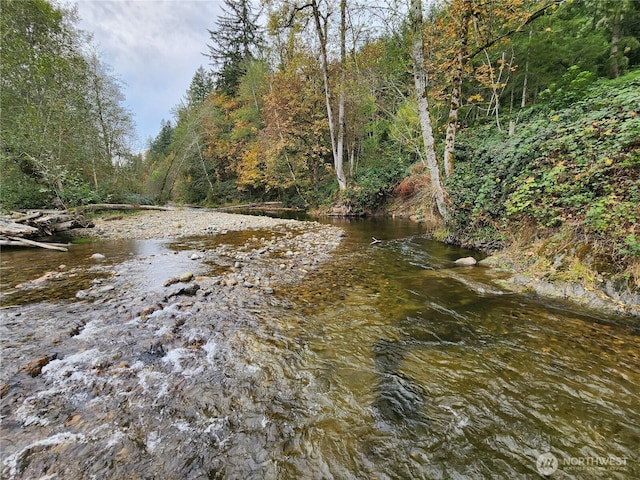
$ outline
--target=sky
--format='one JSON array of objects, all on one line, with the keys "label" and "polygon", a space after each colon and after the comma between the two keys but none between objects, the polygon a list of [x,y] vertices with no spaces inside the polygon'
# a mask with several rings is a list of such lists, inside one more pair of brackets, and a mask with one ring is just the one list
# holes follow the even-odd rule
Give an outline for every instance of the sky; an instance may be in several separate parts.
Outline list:
[{"label": "sky", "polygon": [[122,90],[126,98],[125,103],[133,115],[136,126],[137,141],[134,147],[137,152],[146,149],[149,138],[154,138],[159,133],[161,121],[172,119],[172,110],[183,98],[199,65],[208,66],[208,58],[202,54],[208,51],[207,45],[210,41],[209,29],[214,29],[217,18],[222,14],[221,0],[68,0],[66,4],[77,5],[79,18],[78,27],[91,33],[101,61],[112,68],[112,73],[123,82]]}]

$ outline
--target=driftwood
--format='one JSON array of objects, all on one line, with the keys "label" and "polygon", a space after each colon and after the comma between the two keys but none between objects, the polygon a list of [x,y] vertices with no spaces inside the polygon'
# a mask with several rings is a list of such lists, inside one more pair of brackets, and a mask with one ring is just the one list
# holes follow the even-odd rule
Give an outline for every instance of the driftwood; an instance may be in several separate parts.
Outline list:
[{"label": "driftwood", "polygon": [[15,213],[8,217],[0,218],[0,246],[4,247],[8,246],[19,247],[36,247],[60,251],[67,251],[66,246],[49,242],[37,241],[33,239],[48,236],[54,233],[82,226],[87,226],[87,222],[79,218],[64,214],[64,212],[55,212],[49,211],[45,214],[41,211],[32,211],[25,213]]},{"label": "driftwood", "polygon": [[152,205],[117,204],[90,204],[66,210],[70,213],[79,213],[112,210],[153,210],[166,211],[171,210],[170,208]]},{"label": "driftwood", "polygon": [[[7,237],[8,239],[9,245],[16,246],[38,247],[48,249],[66,252],[68,249],[60,244],[49,243],[45,242],[38,242],[36,241],[18,237]],[[0,245],[4,245],[6,241],[4,240],[0,240]]]},{"label": "driftwood", "polygon": [[36,234],[39,232],[38,228],[16,222],[9,220],[4,219],[0,219],[0,234],[4,236],[27,236]]},{"label": "driftwood", "polygon": [[230,206],[213,208],[213,210],[220,211],[233,211],[244,210],[248,211],[252,210],[263,211],[294,211],[298,212],[300,211],[305,211],[302,209],[291,207],[285,207],[282,202],[264,202],[260,203],[254,203]]},{"label": "driftwood", "polygon": [[14,212],[10,215],[0,217],[0,246],[37,247],[61,251],[67,251],[66,245],[40,241],[41,237],[47,237],[57,233],[66,231],[76,228],[86,228],[93,227],[93,223],[83,217],[81,213],[110,210],[169,210],[168,208],[154,206],[122,204],[94,204],[63,210],[32,210],[24,212]]}]

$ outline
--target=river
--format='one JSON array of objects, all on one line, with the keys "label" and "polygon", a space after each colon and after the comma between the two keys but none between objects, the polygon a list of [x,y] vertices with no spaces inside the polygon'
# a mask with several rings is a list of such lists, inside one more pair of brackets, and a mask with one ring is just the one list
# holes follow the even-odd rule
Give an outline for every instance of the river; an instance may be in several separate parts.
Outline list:
[{"label": "river", "polygon": [[[474,253],[427,239],[417,224],[398,220],[336,221],[347,232],[332,261],[309,273],[303,283],[277,290],[273,300],[230,307],[221,300],[167,307],[146,317],[118,315],[130,307],[115,302],[92,314],[97,306],[73,300],[79,286],[107,277],[131,256],[158,257],[144,270],[145,289],[156,288],[153,272],[181,272],[190,246],[148,241],[98,243],[112,262],[99,268],[84,261],[97,244],[75,245],[65,261],[78,283],[11,293],[11,285],[59,268],[60,256],[21,251],[2,252],[3,289],[20,307],[2,309],[3,379],[7,386],[2,399],[2,478],[82,478],[429,479],[536,478],[640,478],[640,326],[632,319],[602,315],[567,304],[504,291],[492,283],[498,273],[482,267],[454,267],[454,259]],[[26,360],[56,351],[38,375],[14,374]],[[74,327],[74,319],[94,314],[90,322]]]}]

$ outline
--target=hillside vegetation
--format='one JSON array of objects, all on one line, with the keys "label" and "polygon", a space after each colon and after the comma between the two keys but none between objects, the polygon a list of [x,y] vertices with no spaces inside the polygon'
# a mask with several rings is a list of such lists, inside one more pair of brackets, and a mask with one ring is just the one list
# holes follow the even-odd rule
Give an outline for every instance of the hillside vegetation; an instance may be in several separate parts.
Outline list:
[{"label": "hillside vegetation", "polygon": [[517,245],[521,251],[527,244],[532,255],[520,254],[520,268],[541,261],[535,268],[545,271],[551,278],[597,282],[600,274],[618,274],[618,278],[637,288],[640,280],[640,233],[637,228],[640,217],[640,118],[639,111],[640,71],[634,71],[618,79],[594,81],[592,76],[575,71],[567,72],[561,84],[546,92],[544,101],[522,112],[514,132],[510,135],[487,126],[466,130],[460,139],[457,168],[448,185],[454,212],[450,233],[460,242],[478,245]]},{"label": "hillside vegetation", "polygon": [[0,163],[3,173],[0,203],[2,210],[105,202],[176,203],[216,206],[272,200],[325,213],[356,215],[405,210],[433,226],[436,237],[492,249],[518,245],[524,252],[523,263],[560,277],[597,283],[603,274],[636,289],[639,277],[638,188],[640,0],[451,0],[374,3],[361,1],[223,0],[223,14],[212,21],[207,66],[198,67],[184,95],[142,155],[131,152],[132,113],[125,108],[117,77],[100,61],[86,34],[77,28],[74,12],[45,0],[4,0],[0,16],[2,31],[2,102]]}]

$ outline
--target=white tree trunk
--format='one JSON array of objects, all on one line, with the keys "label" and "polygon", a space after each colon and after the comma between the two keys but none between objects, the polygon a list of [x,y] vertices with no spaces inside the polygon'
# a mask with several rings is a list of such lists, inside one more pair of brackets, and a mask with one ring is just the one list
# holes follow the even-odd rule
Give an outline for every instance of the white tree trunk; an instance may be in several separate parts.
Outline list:
[{"label": "white tree trunk", "polygon": [[424,156],[426,165],[429,170],[437,208],[441,216],[447,221],[448,215],[435,149],[435,144],[431,122],[427,94],[427,77],[424,65],[423,44],[423,24],[421,0],[411,0],[410,17],[410,22],[413,28],[413,46],[412,53],[414,68],[414,78],[419,117],[424,147]]},{"label": "white tree trunk", "polygon": [[345,148],[344,144],[345,138],[345,105],[346,101],[345,94],[345,84],[346,40],[346,0],[341,0],[340,5],[341,16],[340,37],[340,77],[341,81],[339,98],[338,129],[335,163],[335,170],[339,185],[341,190],[346,189],[347,185],[346,177],[344,171],[344,154]]},{"label": "white tree trunk", "polygon": [[328,70],[327,47],[327,36],[326,19],[322,18],[317,0],[312,0],[311,5],[321,51],[320,59],[325,93],[326,106],[334,164],[337,180],[341,191],[345,190],[347,186],[346,177],[345,178],[342,162],[342,153],[339,149],[335,129],[335,120],[331,104],[332,96]]}]

